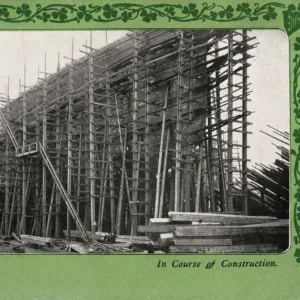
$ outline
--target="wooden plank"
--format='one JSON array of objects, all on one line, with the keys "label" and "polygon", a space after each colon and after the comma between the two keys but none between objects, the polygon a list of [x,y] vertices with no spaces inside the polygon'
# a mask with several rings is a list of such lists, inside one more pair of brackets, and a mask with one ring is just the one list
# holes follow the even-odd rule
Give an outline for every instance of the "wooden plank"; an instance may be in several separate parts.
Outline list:
[{"label": "wooden plank", "polygon": [[170,222],[169,218],[150,218],[150,224],[169,224]]},{"label": "wooden plank", "polygon": [[[171,219],[167,218],[151,218],[150,221],[150,225],[154,224],[158,225],[156,224],[162,224],[160,225],[167,224],[173,224],[175,223],[169,220]],[[181,221],[180,224],[192,224],[192,221]]]},{"label": "wooden plank", "polygon": [[28,243],[40,245],[44,246],[48,246],[52,244],[52,240],[51,238],[47,238],[35,236],[27,235],[20,235],[22,242],[26,242]]},{"label": "wooden plank", "polygon": [[175,222],[189,221],[196,222],[207,222],[222,223],[228,225],[244,225],[264,223],[269,222],[278,221],[277,217],[263,216],[250,216],[230,214],[208,213],[187,213],[169,212],[170,221]]},{"label": "wooden plank", "polygon": [[178,237],[183,236],[194,236],[198,237],[213,236],[233,236],[237,235],[258,234],[264,234],[262,235],[275,234],[288,233],[288,226],[284,225],[279,226],[269,227],[263,225],[254,227],[240,226],[199,226],[196,225],[192,226],[177,226],[174,231],[174,236]]},{"label": "wooden plank", "polygon": [[198,252],[207,253],[251,253],[272,252],[279,252],[283,250],[278,247],[278,246],[271,244],[259,244],[255,245],[249,245],[227,246],[218,246],[214,247],[202,246],[172,246],[169,248],[169,252],[174,253],[200,253]]},{"label": "wooden plank", "polygon": [[213,247],[208,250],[207,253],[252,253],[271,252],[283,252],[283,251],[278,245],[270,244],[257,244],[253,245],[239,245],[227,247],[226,246],[222,247],[222,246],[217,247]]},{"label": "wooden plank", "polygon": [[134,236],[120,235],[116,235],[116,239],[123,240],[138,240],[148,242],[150,241],[150,238],[147,236]]},{"label": "wooden plank", "polygon": [[150,241],[150,238],[149,241],[145,240],[133,239],[129,238],[129,239],[120,238],[116,238],[115,241],[115,242],[120,243],[132,244],[141,245],[149,245]]},{"label": "wooden plank", "polygon": [[138,226],[138,232],[143,233],[170,233],[174,231],[178,226],[182,227],[186,226],[191,227],[191,225],[187,224],[189,225],[179,224],[181,225],[175,224],[153,224],[151,225],[142,225]]},{"label": "wooden plank", "polygon": [[184,238],[180,239],[176,238],[178,239],[173,239],[174,245],[177,246],[232,246],[232,240],[230,239],[212,239],[192,238]]},{"label": "wooden plank", "polygon": [[268,227],[285,226],[289,226],[289,220],[287,219],[280,219],[280,220],[272,222],[266,223],[254,224],[248,225],[243,226],[245,227],[258,227],[263,226]]}]

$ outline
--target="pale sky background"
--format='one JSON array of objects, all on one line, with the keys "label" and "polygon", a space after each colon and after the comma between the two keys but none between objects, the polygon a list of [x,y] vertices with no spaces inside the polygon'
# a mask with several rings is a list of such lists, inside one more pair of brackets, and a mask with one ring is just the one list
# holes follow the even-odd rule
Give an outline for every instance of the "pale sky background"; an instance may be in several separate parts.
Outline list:
[{"label": "pale sky background", "polygon": [[[256,36],[259,43],[258,47],[250,52],[256,56],[250,60],[251,66],[248,72],[252,84],[250,88],[252,90],[251,97],[252,101],[248,106],[250,111],[256,112],[249,117],[249,122],[253,123],[248,129],[254,133],[249,138],[249,156],[251,163],[260,162],[267,164],[274,163],[276,149],[272,144],[274,140],[259,132],[262,130],[272,133],[267,124],[283,131],[289,131],[289,75],[288,52],[288,37],[280,30],[254,30],[249,34]],[[39,65],[42,72],[44,68],[45,51],[47,55],[47,72],[52,73],[56,72],[58,52],[60,53],[60,63],[62,68],[68,61],[64,56],[71,57],[71,42],[73,36],[74,42],[74,59],[85,55],[78,50],[85,50],[83,45],[87,39],[89,44],[90,35],[89,31],[16,31],[6,32],[2,31],[0,35],[2,46],[0,50],[0,92],[5,92],[8,75],[10,79],[10,95],[12,99],[19,95],[19,78],[23,79],[24,61],[27,67],[26,85],[33,86],[37,81],[37,71]],[[105,45],[105,31],[93,31],[93,48],[99,48]],[[126,34],[126,31],[115,31],[111,30],[107,32],[108,43]]]}]

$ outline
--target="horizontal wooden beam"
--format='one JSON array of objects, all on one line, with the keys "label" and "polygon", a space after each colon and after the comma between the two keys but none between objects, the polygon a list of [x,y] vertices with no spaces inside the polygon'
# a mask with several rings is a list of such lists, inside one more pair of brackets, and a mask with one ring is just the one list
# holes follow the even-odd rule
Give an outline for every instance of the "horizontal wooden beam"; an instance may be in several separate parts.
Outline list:
[{"label": "horizontal wooden beam", "polygon": [[188,224],[189,225],[179,224],[181,225],[175,224],[153,224],[151,225],[142,225],[138,226],[138,232],[143,233],[171,233],[179,226],[181,227],[186,226],[190,226],[188,227],[192,226]]},{"label": "horizontal wooden beam", "polygon": [[[170,224],[174,224],[174,222],[173,222],[168,218],[151,218],[149,223],[154,225],[158,225],[161,224],[159,225]],[[179,223],[184,224],[192,224],[192,221],[182,221]]]},{"label": "horizontal wooden beam", "polygon": [[271,244],[259,244],[255,245],[248,245],[226,246],[217,246],[213,247],[203,246],[172,246],[169,248],[169,252],[174,253],[200,253],[198,252],[207,253],[264,253],[280,252],[283,250],[278,247],[278,246]]},{"label": "horizontal wooden beam", "polygon": [[177,238],[173,239],[174,246],[231,246],[232,244],[232,240],[230,239],[212,239],[194,238]]},{"label": "horizontal wooden beam", "polygon": [[210,236],[208,237],[218,236],[222,237],[226,236],[247,235],[247,234],[268,235],[280,234],[284,233],[288,234],[289,227],[285,225],[276,226],[270,227],[262,225],[253,227],[241,226],[202,226],[195,225],[191,226],[177,226],[174,231],[174,236],[179,237],[188,237],[192,236],[199,237],[205,237]]},{"label": "horizontal wooden beam", "polygon": [[187,213],[173,212],[169,212],[170,222],[181,222],[185,221],[198,222],[207,222],[220,223],[228,225],[241,225],[256,224],[269,222],[278,221],[278,219],[274,217],[266,216],[257,216],[235,215],[228,214],[210,213]]}]

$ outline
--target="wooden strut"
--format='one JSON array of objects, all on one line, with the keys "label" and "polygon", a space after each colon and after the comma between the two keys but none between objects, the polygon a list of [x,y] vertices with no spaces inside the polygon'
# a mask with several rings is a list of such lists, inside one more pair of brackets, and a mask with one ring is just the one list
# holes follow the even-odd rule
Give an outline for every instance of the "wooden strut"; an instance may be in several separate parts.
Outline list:
[{"label": "wooden strut", "polygon": [[[89,173],[90,179],[90,204],[91,226],[91,231],[93,236],[96,231],[96,220],[95,191],[95,175],[96,177],[95,168],[95,128],[94,103],[94,99],[93,90],[94,92],[93,81],[94,77],[93,72],[94,68],[93,63],[93,56],[88,56],[89,64],[89,75],[88,79],[89,83],[89,161],[90,175]],[[91,32],[90,41],[90,47],[92,47],[92,34]]]},{"label": "wooden strut", "polygon": [[159,155],[157,172],[156,181],[156,194],[155,201],[154,218],[158,218],[159,217],[159,213],[160,203],[159,205],[160,197],[161,177],[162,158],[163,156],[163,147],[165,131],[166,115],[166,113],[169,89],[167,87],[165,96],[164,107],[162,122],[162,128],[161,133],[160,146]]},{"label": "wooden strut", "polygon": [[163,208],[165,193],[165,189],[167,173],[167,165],[169,148],[170,132],[170,128],[168,125],[167,134],[165,148],[165,152],[163,170],[163,175],[161,185],[161,190],[159,204],[159,210],[158,217],[161,218],[163,214]]},{"label": "wooden strut", "polygon": [[232,213],[233,209],[233,198],[232,194],[233,190],[233,182],[232,157],[233,129],[232,119],[233,115],[233,99],[232,90],[233,82],[232,78],[233,64],[233,38],[232,33],[233,32],[229,31],[228,36],[228,70],[229,74],[228,79],[228,118],[230,121],[228,122],[227,145],[228,148],[227,153],[227,211]]},{"label": "wooden strut", "polygon": [[41,143],[39,143],[39,148],[40,152],[45,164],[47,167],[55,182],[57,187],[59,190],[65,202],[70,213],[77,225],[81,233],[84,240],[88,240],[88,237],[83,225],[78,215],[77,214],[75,209],[69,197],[56,173],[54,168]]},{"label": "wooden strut", "polygon": [[120,139],[120,143],[122,151],[122,167],[121,180],[120,185],[121,183],[120,189],[118,205],[117,211],[116,230],[116,234],[120,234],[121,230],[122,216],[123,205],[124,189],[124,181],[126,181],[127,190],[129,190],[128,187],[128,183],[126,165],[126,159],[127,139],[127,128],[126,126],[124,137],[124,143],[123,141],[119,113],[117,96],[115,94],[115,103],[117,118],[119,135]]},{"label": "wooden strut", "polygon": [[183,32],[182,29],[179,33],[178,58],[178,66],[177,81],[176,104],[177,111],[176,112],[176,140],[175,151],[176,149],[175,155],[176,159],[175,164],[175,189],[174,210],[178,212],[180,205],[180,198],[181,176],[181,156],[182,146],[181,142],[182,138],[182,91],[181,93],[183,83],[182,80],[183,49],[184,42],[183,41]]},{"label": "wooden strut", "polygon": [[[72,189],[72,179],[71,174],[73,165],[72,156],[72,141],[73,119],[73,109],[74,111],[73,97],[72,93],[69,93],[68,98],[68,115],[67,136],[67,193],[69,197],[71,197]],[[74,83],[73,74],[74,71],[73,66],[73,40],[72,38],[71,59],[71,65],[69,69],[69,82],[68,86],[70,92],[73,90]],[[67,209],[67,239],[69,242],[70,238],[71,222],[69,209],[68,211]]]},{"label": "wooden strut", "polygon": [[[221,211],[227,211],[226,187],[225,182],[225,178],[224,165],[222,149],[222,132],[220,126],[217,130],[217,143],[218,153],[219,183],[220,197],[220,201]],[[220,105],[220,91],[217,87],[215,90],[215,96],[216,96],[214,100],[215,110],[215,114],[216,122],[218,122],[221,120]],[[219,50],[218,42],[215,47],[215,55],[216,59],[217,59],[219,55]],[[216,70],[215,74],[217,82],[219,80],[220,74],[219,70]]]},{"label": "wooden strut", "polygon": [[[248,122],[246,113],[244,115],[242,121],[243,122],[242,135],[242,172],[241,177],[242,175],[242,186],[243,210],[247,215],[248,213],[248,198],[247,193],[248,188],[247,181],[247,158],[248,154],[247,145],[248,141],[247,130],[247,126]],[[248,92],[247,81],[247,51],[243,51],[243,99],[244,97],[242,108],[244,112],[247,112],[248,107],[247,90]],[[243,29],[243,42],[246,42],[247,38],[247,31]]]},{"label": "wooden strut", "polygon": [[132,186],[132,195],[131,218],[131,235],[137,235],[138,215],[137,217],[138,209],[137,205],[138,195],[138,175],[137,170],[138,170],[137,166],[138,162],[138,137],[137,122],[138,100],[138,42],[136,33],[134,37],[133,60],[134,67],[133,74],[133,87],[132,118],[132,161],[133,159],[132,168],[132,179],[133,177]]}]

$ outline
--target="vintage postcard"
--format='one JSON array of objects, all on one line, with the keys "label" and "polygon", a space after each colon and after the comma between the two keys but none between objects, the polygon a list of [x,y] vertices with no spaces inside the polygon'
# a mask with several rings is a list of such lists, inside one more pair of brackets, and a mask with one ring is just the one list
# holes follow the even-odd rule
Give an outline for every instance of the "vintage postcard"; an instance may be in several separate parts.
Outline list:
[{"label": "vintage postcard", "polygon": [[0,238],[1,284],[0,299],[144,299],[289,299],[299,299],[296,276],[300,260],[300,170],[300,3],[257,1],[169,1],[76,1],[0,1],[0,73]]}]

